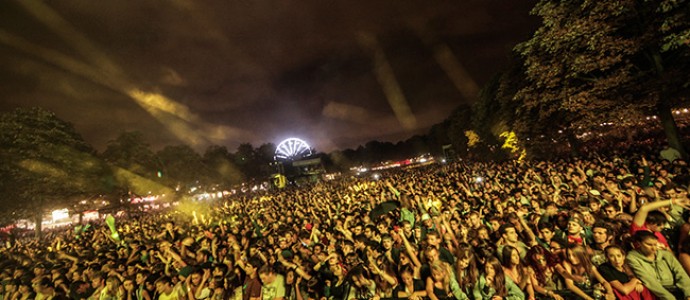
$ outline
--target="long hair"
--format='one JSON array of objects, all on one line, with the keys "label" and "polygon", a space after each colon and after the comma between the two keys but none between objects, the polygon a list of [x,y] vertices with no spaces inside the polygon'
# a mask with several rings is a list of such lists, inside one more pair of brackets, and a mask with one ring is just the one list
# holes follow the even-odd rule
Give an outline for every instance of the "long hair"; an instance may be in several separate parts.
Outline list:
[{"label": "long hair", "polygon": [[[572,254],[579,262],[578,268],[584,268],[586,274],[591,278],[592,276],[591,271],[592,273],[593,264],[592,264],[586,249],[580,245],[573,245],[567,248],[567,253]],[[568,262],[572,264],[568,259]]]},{"label": "long hair", "polygon": [[486,265],[490,265],[493,267],[495,274],[493,281],[493,285],[496,292],[495,296],[499,296],[503,297],[507,296],[506,280],[505,275],[503,271],[502,266],[498,258],[492,256],[488,258],[486,262],[485,267],[486,269]]},{"label": "long hair", "polygon": [[[458,246],[456,253],[456,261],[455,270],[456,280],[465,291],[471,291],[475,285],[477,280],[479,277],[479,271],[477,265],[475,254],[472,247],[469,244],[463,243]],[[468,260],[468,265],[464,269],[460,267],[460,261],[464,260]]]},{"label": "long hair", "polygon": [[502,251],[502,266],[506,268],[506,269],[510,269],[514,267],[516,267],[518,272],[521,276],[526,275],[526,271],[525,264],[523,263],[521,257],[519,260],[517,264],[518,265],[513,265],[512,260],[512,255],[514,252],[518,252],[518,256],[519,258],[519,253],[517,249],[516,248],[509,245],[505,245]]},{"label": "long hair", "polygon": [[447,265],[441,262],[437,262],[431,266],[432,280],[436,281],[436,278],[432,275],[435,273],[440,273],[442,276],[442,284],[443,288],[447,293],[450,289],[450,276],[449,271]]},{"label": "long hair", "polygon": [[[396,278],[398,284],[400,282],[397,278],[397,273],[394,268],[393,264],[388,262],[389,261],[385,260],[379,267],[381,272],[385,273],[389,276]],[[374,280],[376,284],[377,289],[384,292],[388,290],[392,290],[395,286],[390,284],[389,282],[383,279],[381,275],[377,275],[379,276],[374,276]]]},{"label": "long hair", "polygon": [[[533,269],[537,279],[540,284],[543,285],[546,283],[546,278],[544,274],[547,268],[553,267],[560,263],[557,257],[540,245],[535,245],[528,250],[526,257],[526,261],[527,265]],[[542,266],[540,262],[535,258],[540,255],[543,256],[546,261],[546,266]]]}]

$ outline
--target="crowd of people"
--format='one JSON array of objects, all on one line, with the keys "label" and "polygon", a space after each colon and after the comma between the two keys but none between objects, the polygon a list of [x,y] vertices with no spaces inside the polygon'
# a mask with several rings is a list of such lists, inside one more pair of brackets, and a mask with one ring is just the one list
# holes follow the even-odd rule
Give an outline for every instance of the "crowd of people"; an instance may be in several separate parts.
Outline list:
[{"label": "crowd of people", "polygon": [[236,195],[214,202],[206,215],[192,215],[175,208],[158,214],[132,214],[117,218],[114,235],[103,221],[49,232],[40,240],[18,238],[5,241],[0,252],[1,300],[96,299],[152,300],[185,299],[289,300],[418,299],[690,299],[690,200],[688,196],[690,169],[685,161],[665,147],[664,151],[643,149],[548,161],[456,162],[386,172],[377,180],[371,177],[348,177],[303,187]]}]

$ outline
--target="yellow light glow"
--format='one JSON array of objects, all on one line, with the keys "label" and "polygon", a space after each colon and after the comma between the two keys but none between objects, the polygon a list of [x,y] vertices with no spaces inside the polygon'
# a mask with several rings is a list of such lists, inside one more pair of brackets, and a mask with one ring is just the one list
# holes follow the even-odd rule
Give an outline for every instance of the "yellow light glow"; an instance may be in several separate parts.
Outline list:
[{"label": "yellow light glow", "polygon": [[477,145],[480,141],[480,139],[479,135],[475,132],[471,130],[469,130],[464,132],[468,140],[467,144],[468,148],[472,148]]},{"label": "yellow light glow", "polygon": [[522,162],[526,156],[526,152],[525,149],[521,148],[519,142],[517,135],[513,132],[504,131],[499,136],[504,139],[504,144],[500,147],[503,149],[509,150],[511,154],[517,156],[518,162]]}]

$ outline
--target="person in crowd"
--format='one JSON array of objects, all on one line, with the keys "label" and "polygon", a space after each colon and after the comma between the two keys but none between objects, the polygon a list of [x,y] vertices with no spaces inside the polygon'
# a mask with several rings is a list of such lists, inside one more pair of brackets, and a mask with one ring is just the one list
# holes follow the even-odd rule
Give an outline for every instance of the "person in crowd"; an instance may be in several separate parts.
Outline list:
[{"label": "person in crowd", "polygon": [[285,281],[283,275],[277,274],[273,267],[273,266],[267,264],[262,266],[258,271],[258,273],[262,283],[261,292],[261,300],[283,300],[285,297]]},{"label": "person in crowd", "polygon": [[186,285],[187,291],[187,299],[195,299],[199,300],[204,299],[208,299],[210,296],[212,291],[208,288],[207,284],[208,280],[211,276],[211,269],[206,268],[201,270],[201,268],[192,272],[190,276],[187,277]]},{"label": "person in crowd", "polygon": [[677,199],[672,198],[668,200],[663,200],[647,203],[641,206],[635,215],[632,223],[630,227],[630,233],[634,235],[637,231],[644,230],[654,232],[660,244],[666,249],[671,249],[667,240],[662,231],[668,221],[667,217],[661,212],[656,210],[658,209],[675,205],[682,207],[690,207],[690,199],[687,198]]},{"label": "person in crowd", "polygon": [[118,277],[116,276],[108,276],[105,282],[105,288],[102,289],[98,300],[119,300],[124,298],[124,290]]},{"label": "person in crowd", "polygon": [[615,245],[610,245],[605,248],[605,252],[607,261],[598,267],[598,271],[602,276],[612,287],[617,299],[627,299],[631,300],[646,299],[656,299],[638,278],[635,277],[630,267],[624,263],[626,255],[622,247]]},{"label": "person in crowd", "polygon": [[163,276],[157,280],[155,284],[158,297],[157,299],[162,300],[174,300],[185,299],[179,295],[175,290],[173,280],[167,276]]},{"label": "person in crowd", "polygon": [[659,299],[690,299],[690,279],[682,266],[670,251],[658,248],[665,248],[660,245],[656,233],[645,230],[639,230],[633,235],[636,249],[628,253],[626,257],[626,262],[630,267],[637,278]]},{"label": "person in crowd", "polygon": [[425,297],[427,297],[426,285],[422,280],[414,278],[414,270],[408,265],[403,268],[400,273],[402,281],[394,290],[394,297],[415,300],[420,300]]},{"label": "person in crowd", "polygon": [[124,292],[123,299],[126,300],[135,300],[137,299],[136,290],[136,286],[134,281],[135,280],[130,277],[126,277],[122,284],[122,285]]},{"label": "person in crowd", "polygon": [[462,292],[468,295],[471,295],[480,273],[479,269],[473,248],[468,244],[464,243],[459,245],[458,249],[456,251],[456,258],[455,273],[456,279]]},{"label": "person in crowd", "polygon": [[428,297],[433,300],[453,298],[453,293],[451,287],[451,277],[448,269],[446,265],[439,263],[431,265],[431,275],[426,280],[426,286],[425,290]]},{"label": "person in crowd", "polygon": [[517,250],[511,246],[506,245],[503,249],[502,260],[503,273],[513,281],[521,290],[525,292],[526,296],[530,299],[534,298],[535,294],[532,286],[531,279],[528,272],[528,268],[524,265]]},{"label": "person in crowd", "polygon": [[65,295],[58,293],[52,281],[48,277],[44,277],[36,283],[34,283],[35,288],[34,289],[37,293],[35,299],[40,300],[58,300],[67,299]]},{"label": "person in crowd", "polygon": [[[635,297],[637,290],[645,287],[654,295],[662,289],[683,299],[683,289],[671,287],[690,269],[690,247],[685,246],[690,226],[687,191],[690,171],[684,160],[668,161],[640,158],[654,156],[654,147],[648,141],[646,145],[619,149],[614,153],[542,161],[506,162],[461,162],[382,171],[380,181],[355,176],[277,190],[240,191],[200,205],[184,201],[150,214],[132,206],[117,217],[118,239],[114,239],[105,220],[94,220],[66,229],[47,229],[42,240],[33,240],[27,232],[16,231],[0,243],[0,280],[6,283],[2,299],[37,298],[50,293],[49,282],[58,297],[66,293],[76,299],[110,297],[144,300],[159,299],[227,299],[260,300],[264,284],[258,270],[267,265],[273,269],[265,281],[283,276],[287,300],[414,297],[461,298],[475,295],[476,286],[481,285],[480,297],[517,297],[518,293],[500,287],[515,286],[527,298],[575,298],[575,286],[592,298],[598,290],[602,297]],[[635,262],[642,271],[620,265],[621,250],[603,251],[614,244],[627,245],[631,235],[643,231],[656,236],[663,246],[646,259],[641,253],[652,253],[637,241],[638,248],[627,254],[627,259]],[[379,216],[371,214],[381,202],[399,201],[400,206]],[[659,280],[648,268],[667,267],[654,262],[677,260]],[[124,284],[116,289],[112,277]],[[428,293],[426,283],[430,279],[433,289]],[[497,258],[502,264],[489,266]],[[192,215],[191,207],[200,208]],[[599,279],[592,267],[603,276]]]},{"label": "person in crowd", "polygon": [[508,223],[502,225],[499,229],[502,238],[501,239],[502,243],[498,246],[497,253],[502,260],[503,247],[507,246],[511,246],[517,250],[521,258],[524,258],[527,252],[528,247],[525,243],[520,240],[516,230],[515,225]]},{"label": "person in crowd", "polygon": [[331,272],[332,270],[333,277],[330,281],[329,290],[330,297],[335,300],[348,300],[350,295],[351,288],[351,284],[347,278],[347,271],[345,267],[342,263],[338,262],[330,266]]},{"label": "person in crowd", "polygon": [[236,299],[230,293],[226,288],[225,279],[221,276],[214,276],[209,282],[209,288],[211,292],[209,299],[213,300]]},{"label": "person in crowd", "polygon": [[671,163],[679,159],[682,159],[682,156],[678,150],[672,147],[667,143],[664,143],[663,148],[659,153],[660,157],[661,158]]},{"label": "person in crowd", "polygon": [[244,283],[242,287],[242,300],[259,300],[261,296],[261,284],[258,271],[264,263],[258,258],[252,258],[249,262],[245,263],[241,260],[238,262],[240,267],[245,271],[245,278]]},{"label": "person in crowd", "polygon": [[372,299],[376,294],[376,286],[375,281],[371,279],[369,274],[367,270],[362,265],[358,265],[351,270],[349,274],[351,282],[350,283],[351,287],[350,291],[351,295],[348,295],[348,299],[358,299],[362,300],[367,299]]},{"label": "person in crowd", "polygon": [[557,293],[560,288],[559,280],[560,278],[558,271],[560,265],[556,256],[554,255],[541,245],[536,245],[529,250],[526,258],[526,262],[535,296],[540,295],[540,296],[534,298],[551,298],[557,300],[561,300],[564,298]]},{"label": "person in crowd", "polygon": [[482,300],[509,299],[525,299],[525,294],[510,278],[504,275],[500,261],[495,257],[489,257],[484,265],[484,269],[474,288],[473,293],[475,300],[484,299]]},{"label": "person in crowd", "polygon": [[91,284],[93,293],[92,294],[91,298],[95,299],[99,299],[106,286],[105,281],[104,275],[100,272],[93,272],[90,277],[91,279]]},{"label": "person in crowd", "polygon": [[600,221],[593,225],[592,230],[592,239],[593,243],[590,246],[591,259],[592,263],[598,266],[606,261],[606,257],[604,251],[611,243],[614,239],[614,233],[612,228],[604,222]]},{"label": "person in crowd", "polygon": [[690,275],[690,239],[686,239],[684,243],[680,245],[679,250],[678,259],[681,264],[688,275]]},{"label": "person in crowd", "polygon": [[136,300],[151,300],[151,297],[147,288],[146,290],[146,282],[150,275],[150,271],[142,270],[137,272],[135,276],[136,290]]},{"label": "person in crowd", "polygon": [[576,297],[583,299],[594,299],[603,295],[608,300],[615,300],[615,295],[610,285],[601,275],[596,268],[591,262],[587,254],[587,250],[582,245],[571,245],[566,252],[567,259],[562,264],[566,272],[569,276],[565,278],[565,284],[568,290]]},{"label": "person in crowd", "polygon": [[586,230],[585,223],[579,215],[571,217],[567,224],[567,229],[565,232],[565,238],[568,244],[573,244],[583,246],[587,246],[591,244],[588,240],[588,237],[585,232]]}]

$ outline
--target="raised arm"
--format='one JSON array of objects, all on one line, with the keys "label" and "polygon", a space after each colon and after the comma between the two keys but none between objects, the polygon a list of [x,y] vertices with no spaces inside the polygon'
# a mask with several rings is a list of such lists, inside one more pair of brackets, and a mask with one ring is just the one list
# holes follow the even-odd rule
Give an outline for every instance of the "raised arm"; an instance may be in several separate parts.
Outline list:
[{"label": "raised arm", "polygon": [[690,209],[690,199],[684,198],[686,199],[677,199],[663,200],[647,203],[641,206],[634,216],[633,218],[633,222],[636,226],[641,227],[645,224],[645,221],[649,212],[664,207],[668,206],[677,205],[682,207],[686,209]]},{"label": "raised arm", "polygon": [[517,213],[519,221],[530,239],[528,246],[532,247],[538,244],[536,236],[531,228],[531,227],[524,219],[525,213],[521,211],[518,211]]},{"label": "raised arm", "polygon": [[398,234],[401,238],[408,256],[409,256],[411,261],[414,265],[415,267],[419,267],[422,265],[417,256],[416,254],[415,256],[414,250],[408,240],[403,231],[402,233]]}]

